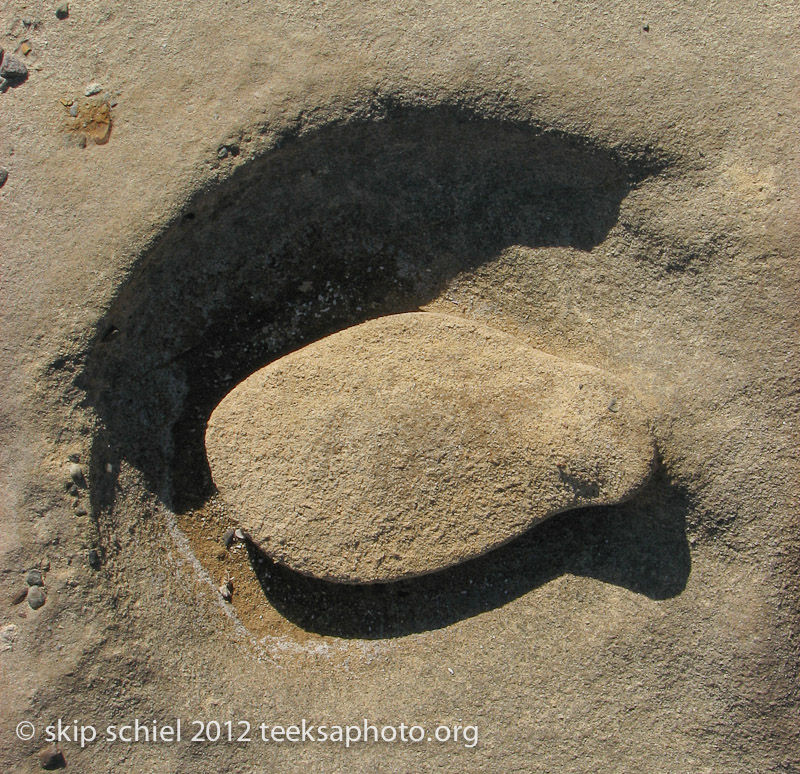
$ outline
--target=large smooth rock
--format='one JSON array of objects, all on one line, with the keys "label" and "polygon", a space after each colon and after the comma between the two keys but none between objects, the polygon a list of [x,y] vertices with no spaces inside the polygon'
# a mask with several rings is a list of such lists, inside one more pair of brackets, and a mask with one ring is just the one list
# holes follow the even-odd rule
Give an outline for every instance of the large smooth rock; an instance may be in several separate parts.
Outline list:
[{"label": "large smooth rock", "polygon": [[269,556],[299,572],[331,581],[361,583],[389,581],[439,570],[484,553],[508,541],[555,513],[581,506],[616,503],[632,496],[648,479],[656,455],[647,415],[629,388],[606,372],[549,356],[500,331],[470,321],[433,313],[410,313],[371,320],[318,341],[259,370],[231,391],[213,412],[206,432],[206,447],[215,485],[253,541]]}]

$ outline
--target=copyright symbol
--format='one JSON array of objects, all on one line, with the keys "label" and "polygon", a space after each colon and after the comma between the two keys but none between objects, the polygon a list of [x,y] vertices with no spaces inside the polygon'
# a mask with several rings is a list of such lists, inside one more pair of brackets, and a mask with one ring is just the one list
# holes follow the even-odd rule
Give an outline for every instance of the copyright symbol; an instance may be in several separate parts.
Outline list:
[{"label": "copyright symbol", "polygon": [[35,727],[33,723],[29,721],[21,721],[16,728],[16,735],[20,740],[25,741],[31,740],[35,735]]}]

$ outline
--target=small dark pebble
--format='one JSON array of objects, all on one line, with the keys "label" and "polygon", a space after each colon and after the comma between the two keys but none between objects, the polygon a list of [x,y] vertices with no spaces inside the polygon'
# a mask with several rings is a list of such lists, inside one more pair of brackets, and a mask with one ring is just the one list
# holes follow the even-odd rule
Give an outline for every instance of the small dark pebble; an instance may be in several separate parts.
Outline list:
[{"label": "small dark pebble", "polygon": [[650,28],[649,24],[645,24],[642,29],[644,30],[642,31],[649,32],[650,30]]},{"label": "small dark pebble", "polygon": [[27,68],[23,61],[17,57],[10,55],[4,55],[0,69],[0,76],[10,81],[21,81],[25,79],[28,73]]},{"label": "small dark pebble", "polygon": [[229,156],[235,157],[239,155],[240,149],[238,145],[232,144],[221,145],[218,151],[216,156],[220,159],[224,159]]},{"label": "small dark pebble", "polygon": [[27,596],[27,600],[29,605],[32,609],[37,610],[45,604],[46,599],[46,595],[41,586],[30,586]]},{"label": "small dark pebble", "polygon": [[235,535],[235,529],[230,529],[223,535],[223,543],[226,549],[230,548],[234,541]]},{"label": "small dark pebble", "polygon": [[100,554],[97,549],[90,549],[88,553],[88,562],[91,568],[97,570],[102,566],[102,559]]},{"label": "small dark pebble", "polygon": [[28,587],[24,588],[19,590],[13,594],[11,598],[11,603],[13,607],[20,604],[26,599],[28,592]]},{"label": "small dark pebble", "polygon": [[66,762],[63,753],[56,745],[51,745],[39,751],[38,756],[41,767],[46,770],[56,770],[66,767]]},{"label": "small dark pebble", "polygon": [[608,405],[608,410],[615,413],[619,411],[618,403],[616,398],[612,398],[612,399]]},{"label": "small dark pebble", "polygon": [[43,580],[41,571],[37,569],[32,569],[27,572],[26,581],[29,586],[43,586]]},{"label": "small dark pebble", "polygon": [[7,170],[3,168],[0,168],[0,188],[4,186],[8,178],[8,174],[9,174]]},{"label": "small dark pebble", "polygon": [[56,17],[61,20],[66,19],[69,15],[69,6],[67,2],[62,2],[56,7],[55,12]]}]

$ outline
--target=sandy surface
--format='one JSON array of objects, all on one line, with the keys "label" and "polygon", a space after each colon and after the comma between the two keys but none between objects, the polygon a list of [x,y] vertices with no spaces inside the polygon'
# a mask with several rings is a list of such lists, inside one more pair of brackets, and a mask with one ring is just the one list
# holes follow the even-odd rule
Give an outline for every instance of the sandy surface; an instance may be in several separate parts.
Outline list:
[{"label": "sandy surface", "polygon": [[[70,771],[295,771],[800,772],[798,741],[798,273],[798,15],[795,3],[517,3],[239,2],[113,4],[76,0],[61,21],[50,4],[5,2],[0,9],[0,46],[25,58],[30,78],[0,96],[0,165],[10,173],[0,192],[0,681],[0,769],[35,772],[49,724],[107,725],[183,719],[182,742],[61,744]],[[649,485],[629,503],[556,516],[500,549],[437,575],[355,590],[255,564],[241,544],[224,551],[225,510],[213,496],[201,438],[217,401],[252,371],[308,342],[380,314],[420,308],[482,321],[560,358],[601,368],[652,396],[660,465]],[[262,743],[257,725],[364,723],[478,727],[478,742]],[[252,723],[251,741],[191,743],[192,720]],[[45,605],[12,604],[32,567],[44,570]],[[227,574],[235,576],[233,605],[217,593]],[[20,742],[14,730],[22,720],[35,724],[35,738]],[[70,458],[85,474],[71,494]]]}]

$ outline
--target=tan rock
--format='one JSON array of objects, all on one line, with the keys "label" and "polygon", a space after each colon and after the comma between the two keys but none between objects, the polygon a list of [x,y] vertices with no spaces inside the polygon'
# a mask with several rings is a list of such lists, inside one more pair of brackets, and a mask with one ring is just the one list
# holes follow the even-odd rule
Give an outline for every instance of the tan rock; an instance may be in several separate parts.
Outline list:
[{"label": "tan rock", "polygon": [[410,313],[371,320],[318,341],[263,368],[236,387],[213,412],[206,433],[206,447],[215,485],[253,540],[267,555],[299,572],[331,581],[361,583],[389,581],[439,570],[484,553],[508,541],[555,513],[581,506],[616,503],[633,495],[650,476],[655,453],[646,413],[631,391],[609,373],[544,354],[503,332],[458,318],[428,313]]}]

